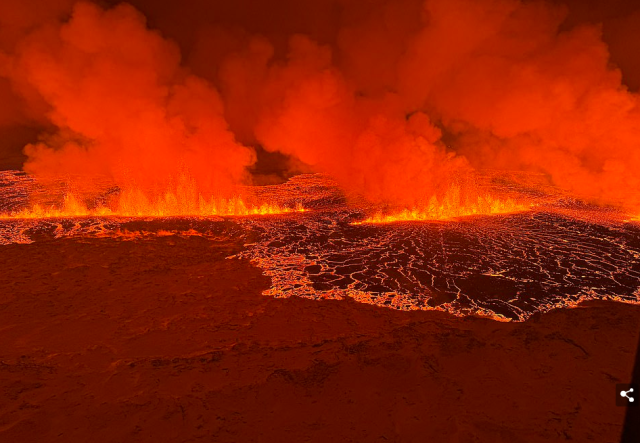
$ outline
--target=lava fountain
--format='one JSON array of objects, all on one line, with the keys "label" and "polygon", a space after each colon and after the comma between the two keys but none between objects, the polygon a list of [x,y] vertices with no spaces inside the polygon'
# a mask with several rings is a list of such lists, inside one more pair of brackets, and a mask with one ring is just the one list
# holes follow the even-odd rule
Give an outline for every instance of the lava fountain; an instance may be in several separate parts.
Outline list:
[{"label": "lava fountain", "polygon": [[[640,242],[637,223],[623,221],[639,207],[640,95],[625,87],[596,26],[565,27],[563,10],[548,2],[472,0],[395,1],[366,3],[371,13],[346,15],[326,35],[297,31],[270,41],[269,33],[233,32],[215,42],[207,68],[187,66],[179,44],[148,24],[145,15],[127,3],[108,8],[89,1],[77,1],[64,12],[15,30],[11,43],[1,51],[2,75],[42,128],[23,149],[25,175],[3,172],[0,193],[0,243],[29,243],[40,239],[108,235],[129,230],[142,240],[146,232],[196,232],[209,239],[221,225],[246,242],[242,254],[273,279],[268,295],[353,299],[400,309],[439,309],[459,315],[485,315],[497,319],[524,320],[533,314],[595,298],[638,302]],[[294,177],[278,186],[248,186],[253,183],[273,183],[274,178]]]},{"label": "lava fountain", "polygon": [[438,220],[447,220],[455,218],[474,216],[506,214],[528,211],[532,204],[527,205],[509,198],[498,198],[488,194],[474,198],[463,198],[459,187],[455,185],[448,189],[444,196],[440,199],[433,195],[426,205],[387,213],[379,211],[363,220],[353,224],[379,224],[399,222],[408,222]]},{"label": "lava fountain", "polygon": [[228,216],[249,216],[283,214],[293,212],[305,212],[301,204],[283,205],[275,202],[274,197],[270,195],[271,201],[256,202],[255,196],[250,196],[250,187],[237,191],[245,195],[227,198],[212,196],[206,197],[198,191],[196,183],[184,174],[176,186],[164,192],[151,196],[139,188],[126,188],[113,195],[89,203],[70,192],[65,193],[61,203],[48,205],[36,203],[21,209],[0,214],[0,219],[32,219],[94,217],[137,217],[150,218],[190,216],[195,217]]},{"label": "lava fountain", "polygon": [[488,196],[469,203],[458,190],[446,193],[445,198],[420,212],[379,218],[381,207],[344,193],[333,180],[321,175],[299,175],[283,184],[243,189],[243,194],[266,204],[252,206],[232,200],[225,203],[203,199],[193,188],[182,188],[155,201],[140,197],[140,193],[121,193],[111,206],[96,206],[93,210],[67,195],[64,206],[49,213],[28,205],[29,194],[37,194],[37,185],[22,174],[4,174],[3,201],[27,208],[8,212],[13,214],[0,220],[1,243],[30,243],[50,239],[109,237],[122,241],[145,241],[151,237],[200,236],[214,243],[223,238],[244,239],[245,251],[231,257],[248,259],[271,278],[271,287],[264,292],[266,296],[323,299],[351,298],[360,302],[401,310],[441,310],[458,316],[477,315],[500,321],[524,321],[536,312],[575,307],[585,300],[603,299],[629,303],[640,303],[640,225],[625,222],[623,212],[577,201],[560,192],[555,194],[541,184],[543,176],[520,174],[515,177],[488,172],[481,195]]}]

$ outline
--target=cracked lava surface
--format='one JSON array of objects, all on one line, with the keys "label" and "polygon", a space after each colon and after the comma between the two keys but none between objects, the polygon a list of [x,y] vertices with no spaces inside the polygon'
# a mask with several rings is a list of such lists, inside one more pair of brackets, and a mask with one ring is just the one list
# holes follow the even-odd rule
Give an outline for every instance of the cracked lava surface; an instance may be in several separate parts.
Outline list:
[{"label": "cracked lava surface", "polygon": [[[535,313],[563,307],[572,307],[585,300],[612,300],[637,304],[640,299],[640,226],[612,210],[590,206],[559,195],[532,182],[531,178],[491,177],[487,183],[501,192],[536,200],[532,210],[518,213],[458,218],[453,220],[378,224],[357,224],[374,208],[356,198],[345,197],[330,180],[318,175],[304,175],[293,178],[286,184],[256,188],[255,193],[283,205],[302,204],[307,211],[302,213],[249,217],[184,217],[162,218],[90,217],[34,220],[20,219],[0,219],[0,243],[29,243],[40,239],[84,236],[117,237],[124,240],[152,235],[196,235],[211,239],[242,238],[246,245],[243,251],[228,258],[248,258],[272,279],[271,286],[263,294],[278,297],[297,296],[314,299],[337,299],[349,297],[361,302],[404,310],[439,310],[458,315],[479,315],[502,321],[523,321]],[[4,172],[0,180],[4,212],[18,208],[39,191],[36,185],[19,172]]]}]

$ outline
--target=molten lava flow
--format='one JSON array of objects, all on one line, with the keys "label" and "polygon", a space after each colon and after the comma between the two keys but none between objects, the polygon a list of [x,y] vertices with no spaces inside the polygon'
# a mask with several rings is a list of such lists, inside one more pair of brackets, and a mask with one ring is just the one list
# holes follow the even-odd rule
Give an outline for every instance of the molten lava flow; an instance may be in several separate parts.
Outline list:
[{"label": "molten lava flow", "polygon": [[295,212],[301,212],[305,210],[300,204],[289,206],[276,203],[252,203],[241,197],[224,198],[220,197],[206,197],[191,188],[178,187],[175,191],[168,191],[155,198],[149,197],[140,189],[126,189],[109,204],[99,204],[91,209],[81,200],[71,193],[65,194],[62,207],[44,207],[38,203],[29,208],[5,214],[0,214],[0,218],[30,219],[53,218],[88,217],[120,216],[125,217],[152,217],[197,216],[201,217],[216,216],[243,216],[279,214]]},{"label": "molten lava flow", "polygon": [[490,195],[479,196],[475,199],[465,199],[461,197],[460,187],[453,185],[440,200],[434,195],[424,207],[416,207],[386,214],[380,211],[362,221],[352,224],[377,224],[408,221],[444,220],[467,216],[504,214],[528,211],[532,206],[519,203],[510,198],[504,199],[497,198]]},{"label": "molten lava flow", "polygon": [[135,194],[131,196],[124,196],[115,209],[105,206],[98,206],[93,209],[88,209],[86,205],[78,201],[71,193],[65,196],[63,208],[52,207],[46,208],[36,204],[32,208],[1,215],[0,218],[19,218],[26,219],[115,216],[132,217],[138,217],[209,216],[237,216],[270,215],[306,211],[301,205],[290,207],[267,203],[256,205],[247,204],[242,198],[238,197],[226,199],[218,199],[212,198],[208,200],[201,196],[198,201],[179,201],[174,194],[169,193],[157,200],[149,200],[142,194]]}]

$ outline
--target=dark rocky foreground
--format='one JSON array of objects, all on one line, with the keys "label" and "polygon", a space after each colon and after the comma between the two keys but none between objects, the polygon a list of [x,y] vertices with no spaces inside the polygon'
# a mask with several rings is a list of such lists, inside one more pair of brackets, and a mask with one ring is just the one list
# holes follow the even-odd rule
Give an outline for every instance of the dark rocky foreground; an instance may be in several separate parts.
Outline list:
[{"label": "dark rocky foreground", "polygon": [[0,246],[0,442],[268,442],[272,441],[435,442],[533,442],[576,441],[617,442],[626,410],[615,406],[615,384],[629,381],[640,331],[640,306],[613,302],[592,302],[575,309],[555,310],[518,324],[432,311],[402,311],[346,301],[266,297],[260,293],[270,288],[270,280],[245,259],[226,259],[241,252],[248,239],[237,236],[232,223],[207,237],[169,230],[150,235],[134,223],[117,238],[53,238],[44,234],[33,243]]}]

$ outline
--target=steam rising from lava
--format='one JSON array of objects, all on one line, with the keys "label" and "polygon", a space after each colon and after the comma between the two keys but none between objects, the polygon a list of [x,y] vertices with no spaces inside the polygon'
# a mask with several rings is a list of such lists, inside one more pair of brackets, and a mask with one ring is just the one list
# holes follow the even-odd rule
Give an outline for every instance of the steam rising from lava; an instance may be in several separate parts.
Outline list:
[{"label": "steam rising from lava", "polygon": [[144,17],[130,6],[122,5],[107,11],[88,3],[77,3],[68,23],[42,27],[22,41],[11,71],[17,79],[40,95],[49,106],[48,117],[59,130],[46,136],[42,142],[26,146],[25,151],[29,158],[24,169],[38,176],[65,175],[84,177],[108,174],[119,184],[139,186],[146,190],[161,188],[185,168],[205,191],[226,189],[243,178],[246,167],[254,161],[254,155],[250,149],[236,143],[224,120],[222,102],[216,90],[204,80],[190,74],[180,66],[179,49],[156,32],[146,29]]},{"label": "steam rising from lava", "polygon": [[567,10],[549,2],[512,0],[333,0],[334,10],[311,28],[273,33],[267,25],[242,28],[235,23],[212,22],[204,27],[190,60],[197,56],[200,63],[183,62],[178,45],[147,24],[144,14],[124,3],[108,9],[83,1],[72,4],[66,17],[68,2],[61,2],[57,13],[43,14],[4,39],[0,73],[9,80],[33,118],[45,123],[40,140],[26,146],[26,171],[42,179],[61,177],[80,187],[103,175],[125,190],[139,190],[153,200],[185,171],[195,180],[199,194],[229,197],[237,185],[249,183],[257,150],[283,153],[306,168],[333,176],[344,188],[364,195],[370,200],[405,208],[428,208],[430,202],[443,200],[456,188],[473,200],[473,189],[464,186],[477,168],[531,169],[546,172],[557,185],[582,198],[640,212],[640,97],[623,86],[620,72],[611,63],[598,26],[563,27]]}]

